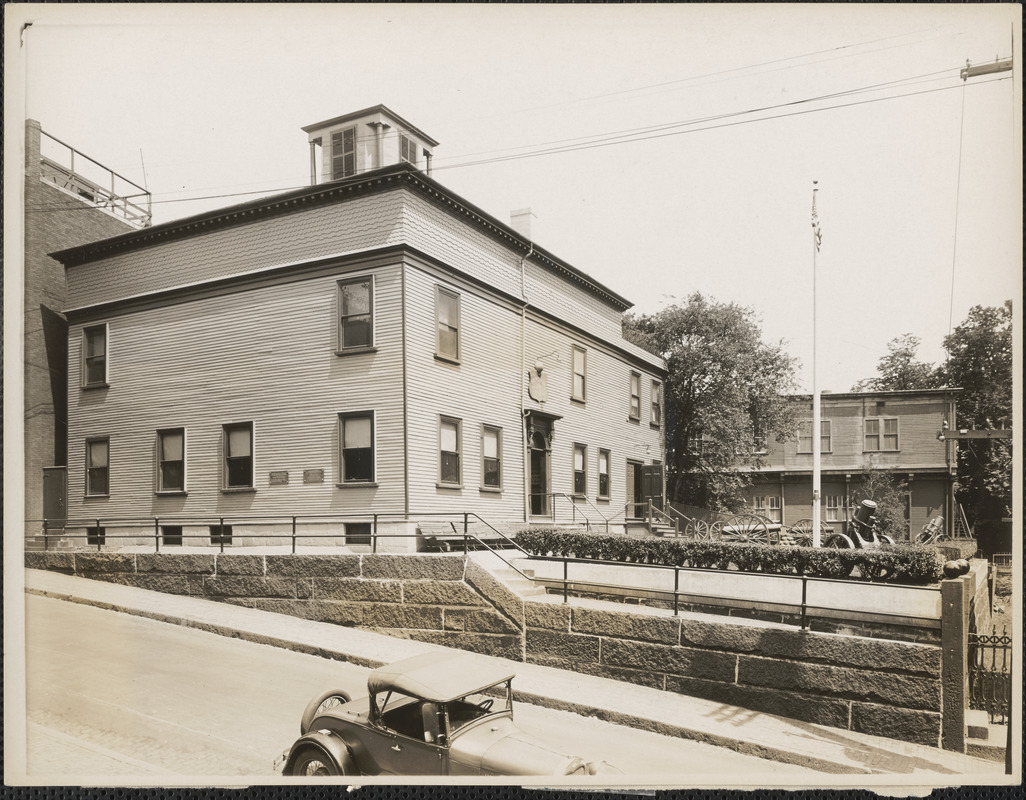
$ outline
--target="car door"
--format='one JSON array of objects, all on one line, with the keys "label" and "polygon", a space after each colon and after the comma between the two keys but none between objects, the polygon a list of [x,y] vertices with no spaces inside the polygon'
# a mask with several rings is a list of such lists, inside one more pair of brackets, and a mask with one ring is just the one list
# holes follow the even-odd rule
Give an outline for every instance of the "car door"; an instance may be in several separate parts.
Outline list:
[{"label": "car door", "polygon": [[423,721],[423,701],[391,691],[385,698],[376,721],[371,725],[365,740],[367,754],[374,763],[379,773],[401,775],[446,775],[448,766],[448,753],[446,748],[434,742],[425,741]]}]

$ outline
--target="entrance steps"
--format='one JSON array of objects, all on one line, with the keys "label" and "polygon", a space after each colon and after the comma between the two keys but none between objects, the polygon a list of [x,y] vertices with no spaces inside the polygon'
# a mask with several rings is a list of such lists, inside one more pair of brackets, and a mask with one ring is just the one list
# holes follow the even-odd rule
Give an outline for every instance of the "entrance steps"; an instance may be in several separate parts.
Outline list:
[{"label": "entrance steps", "polygon": [[534,576],[534,570],[526,567],[527,559],[522,557],[519,551],[509,550],[503,553],[505,560],[495,553],[478,551],[471,554],[472,559],[486,570],[509,590],[521,598],[544,596],[547,592],[544,586],[531,580]]},{"label": "entrance steps", "polygon": [[966,753],[974,757],[1001,762],[1005,761],[1008,730],[1007,725],[990,723],[988,711],[971,709],[966,712],[967,735],[966,740]]}]

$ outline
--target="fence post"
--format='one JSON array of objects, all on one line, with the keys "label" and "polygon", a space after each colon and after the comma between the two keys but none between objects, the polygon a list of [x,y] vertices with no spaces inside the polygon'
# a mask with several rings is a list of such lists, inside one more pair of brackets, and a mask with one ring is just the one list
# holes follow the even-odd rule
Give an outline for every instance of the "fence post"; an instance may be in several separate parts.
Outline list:
[{"label": "fence post", "polygon": [[651,533],[653,520],[652,503],[651,498],[647,502],[647,527]]},{"label": "fence post", "polygon": [[372,553],[377,553],[378,533],[378,513],[373,514],[372,529]]},{"label": "fence post", "polygon": [[968,674],[967,663],[970,596],[967,576],[940,581],[942,606],[941,629],[942,658],[941,669],[942,691],[942,721],[941,744],[944,749],[965,753],[965,715],[968,693]]},{"label": "fence post", "polygon": [[469,513],[464,511],[463,518],[463,552],[465,556],[468,554],[468,519]]},{"label": "fence post", "polygon": [[159,520],[155,516],[154,521],[155,552],[158,553],[160,552],[159,525]]},{"label": "fence post", "polygon": [[48,520],[44,517],[43,525],[44,550],[48,550]]},{"label": "fence post", "polygon": [[678,593],[679,589],[679,567],[675,565],[674,568],[674,600],[673,604],[674,612],[674,616],[679,616],[679,597]]},{"label": "fence post", "polygon": [[296,535],[297,519],[294,514],[291,519],[291,550],[292,554],[296,554]]},{"label": "fence post", "polygon": [[102,553],[102,543],[103,539],[100,534],[100,520],[96,518],[96,529],[97,551]]},{"label": "fence post", "polygon": [[802,585],[801,611],[800,620],[800,629],[803,631],[807,630],[807,577],[804,573],[801,575]]},{"label": "fence post", "polygon": [[568,604],[568,561],[564,556],[563,563],[563,603]]},{"label": "fence post", "polygon": [[218,536],[220,548],[220,553],[223,554],[224,552],[224,534],[223,527],[224,529],[223,517],[219,517],[219,536]]}]

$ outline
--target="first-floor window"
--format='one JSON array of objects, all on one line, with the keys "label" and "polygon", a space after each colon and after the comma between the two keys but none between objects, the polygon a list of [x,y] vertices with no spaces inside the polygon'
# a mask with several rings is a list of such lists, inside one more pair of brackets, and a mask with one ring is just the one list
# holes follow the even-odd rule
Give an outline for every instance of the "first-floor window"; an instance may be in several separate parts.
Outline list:
[{"label": "first-floor window", "polygon": [[835,495],[828,495],[825,497],[826,515],[826,521],[831,522],[835,522],[844,521],[844,511],[845,505],[843,496]]},{"label": "first-floor window", "polygon": [[583,445],[575,444],[573,450],[573,490],[576,495],[586,495],[587,474],[586,470],[587,448]]},{"label": "first-floor window", "polygon": [[158,492],[185,491],[185,432],[183,428],[158,431]]},{"label": "first-floor window", "polygon": [[374,421],[373,414],[369,412],[340,415],[341,461],[340,474],[344,483],[374,482]]},{"label": "first-floor window", "polygon": [[440,470],[439,475],[440,484],[460,485],[462,481],[461,462],[461,421],[457,419],[441,417],[439,425]]},{"label": "first-floor window", "polygon": [[86,496],[107,496],[109,492],[109,438],[91,439],[86,441]]},{"label": "first-floor window", "polygon": [[254,484],[253,433],[253,423],[237,423],[223,426],[224,440],[225,478],[224,485],[226,489],[247,488],[252,488]]},{"label": "first-floor window", "polygon": [[777,523],[781,522],[781,505],[779,496],[758,496],[754,498],[753,510],[756,514]]},{"label": "first-floor window", "polygon": [[608,498],[610,489],[609,476],[609,469],[610,451],[601,448],[598,452],[598,498]]},{"label": "first-floor window", "polygon": [[488,488],[501,488],[502,484],[501,467],[501,451],[502,441],[500,428],[485,426],[482,431],[482,484]]}]

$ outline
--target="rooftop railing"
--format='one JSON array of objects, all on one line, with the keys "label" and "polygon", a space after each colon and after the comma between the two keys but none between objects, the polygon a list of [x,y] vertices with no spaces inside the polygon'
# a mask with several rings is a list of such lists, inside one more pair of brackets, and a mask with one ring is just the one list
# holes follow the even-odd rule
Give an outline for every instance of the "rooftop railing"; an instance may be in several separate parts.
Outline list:
[{"label": "rooftop railing", "polygon": [[41,131],[40,156],[41,180],[68,192],[94,207],[104,210],[136,227],[148,227],[152,222],[152,198],[150,192],[53,136]]}]

